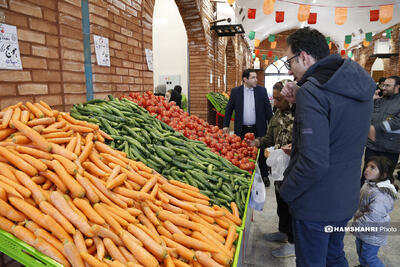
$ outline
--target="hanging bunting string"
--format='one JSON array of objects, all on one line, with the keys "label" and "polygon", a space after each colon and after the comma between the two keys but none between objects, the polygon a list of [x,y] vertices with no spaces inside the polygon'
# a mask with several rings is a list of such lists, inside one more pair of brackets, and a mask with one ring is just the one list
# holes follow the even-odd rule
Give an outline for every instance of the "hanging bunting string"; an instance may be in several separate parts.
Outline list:
[{"label": "hanging bunting string", "polygon": [[[306,4],[309,5],[312,7],[327,7],[332,8],[336,7],[351,8],[366,8],[377,7],[382,6],[382,4],[365,5],[351,6],[335,6],[331,5],[313,4]],[[299,5],[304,5],[304,3],[295,1],[287,0],[278,0],[276,1],[283,2]],[[385,3],[384,5],[395,5],[400,3],[400,0],[396,1],[391,2],[393,3]]]}]

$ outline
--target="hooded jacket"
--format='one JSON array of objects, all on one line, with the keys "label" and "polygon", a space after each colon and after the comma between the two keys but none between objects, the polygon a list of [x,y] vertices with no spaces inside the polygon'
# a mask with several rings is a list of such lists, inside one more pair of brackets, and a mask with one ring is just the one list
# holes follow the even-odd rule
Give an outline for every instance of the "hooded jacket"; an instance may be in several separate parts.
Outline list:
[{"label": "hooded jacket", "polygon": [[397,192],[394,186],[388,180],[377,183],[366,181],[361,189],[359,207],[354,217],[352,225],[354,227],[358,227],[358,230],[354,232],[356,237],[369,244],[377,246],[384,246],[387,242],[388,231],[385,230],[390,228],[390,213],[393,209],[395,199],[397,199]]},{"label": "hooded jacket", "polygon": [[299,83],[300,87],[296,95],[296,112],[293,129],[291,160],[284,174],[284,181],[280,189],[281,196],[289,205],[292,214],[295,219],[325,222],[346,220],[352,217],[358,206],[361,168],[361,161],[370,123],[375,85],[369,74],[357,63],[349,59],[344,60],[338,55],[330,55],[318,61],[308,69]]}]

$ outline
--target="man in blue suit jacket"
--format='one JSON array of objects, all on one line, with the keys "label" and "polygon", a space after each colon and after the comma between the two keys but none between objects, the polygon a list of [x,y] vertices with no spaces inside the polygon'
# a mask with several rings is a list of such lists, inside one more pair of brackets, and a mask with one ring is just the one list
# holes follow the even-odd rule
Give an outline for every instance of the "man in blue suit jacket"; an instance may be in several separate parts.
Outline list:
[{"label": "man in blue suit jacket", "polygon": [[[255,134],[255,137],[260,137],[265,136],[267,128],[267,124],[273,115],[267,92],[265,87],[259,86],[257,84],[257,76],[255,71],[250,69],[244,70],[242,75],[243,85],[236,87],[231,90],[230,98],[225,111],[225,115],[223,123],[223,130],[225,133],[229,133],[229,126],[232,113],[235,110],[234,132],[243,139],[245,134],[251,132]],[[267,168],[263,151],[260,151],[259,162],[261,173],[268,187],[269,184]]]}]

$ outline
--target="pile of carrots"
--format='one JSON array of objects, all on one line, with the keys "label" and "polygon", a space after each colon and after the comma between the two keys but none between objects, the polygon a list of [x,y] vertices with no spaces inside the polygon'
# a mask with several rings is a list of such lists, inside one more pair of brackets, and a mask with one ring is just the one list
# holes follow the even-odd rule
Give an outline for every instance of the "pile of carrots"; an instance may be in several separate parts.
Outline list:
[{"label": "pile of carrots", "polygon": [[111,148],[104,143],[105,139],[112,139],[96,125],[74,119],[69,114],[53,110],[43,101],[36,103],[20,103],[3,109],[0,113],[0,228],[12,234],[65,266],[179,266],[230,266],[235,250],[234,242],[237,238],[236,227],[241,223],[235,203],[231,203],[232,212],[218,206],[210,207],[208,197],[200,193],[197,188],[174,180],[169,181],[142,163],[128,159],[124,153]]}]

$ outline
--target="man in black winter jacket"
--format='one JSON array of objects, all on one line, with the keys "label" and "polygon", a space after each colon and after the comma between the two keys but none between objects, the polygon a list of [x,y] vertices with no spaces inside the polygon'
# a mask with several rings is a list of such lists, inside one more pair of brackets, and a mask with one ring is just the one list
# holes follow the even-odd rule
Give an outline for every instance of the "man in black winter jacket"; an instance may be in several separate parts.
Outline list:
[{"label": "man in black winter jacket", "polygon": [[329,48],[323,35],[316,30],[307,27],[298,30],[288,38],[287,59],[286,65],[298,83],[287,83],[282,91],[288,101],[296,104],[296,112],[293,129],[291,160],[284,174],[284,180],[280,190],[281,197],[288,203],[293,219],[293,227],[296,257],[297,267],[348,266],[343,249],[344,232],[340,232],[338,227],[344,227],[356,211],[359,199],[361,160],[371,118],[373,96],[376,86],[369,74],[357,63],[349,59],[343,59],[338,55],[329,55]]}]

